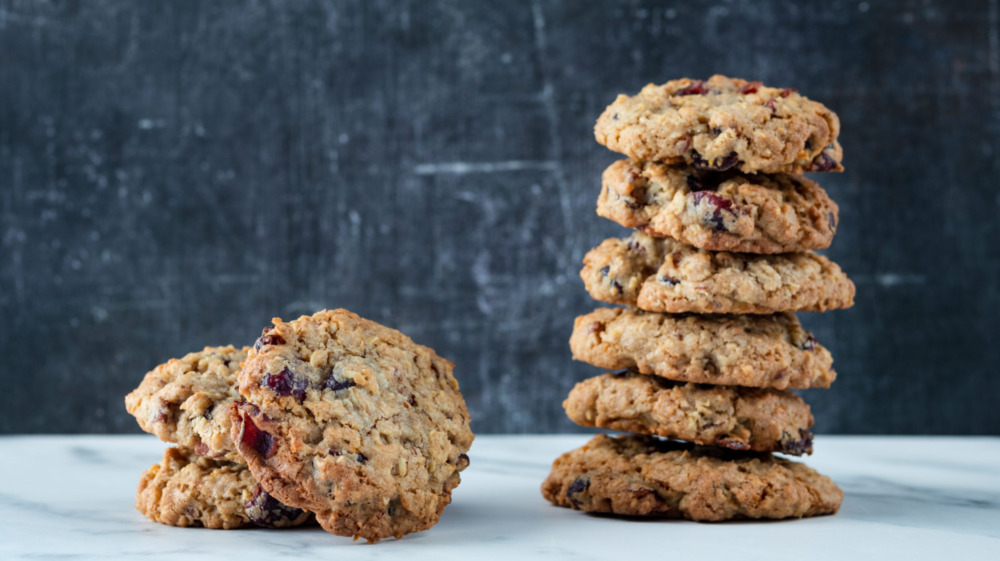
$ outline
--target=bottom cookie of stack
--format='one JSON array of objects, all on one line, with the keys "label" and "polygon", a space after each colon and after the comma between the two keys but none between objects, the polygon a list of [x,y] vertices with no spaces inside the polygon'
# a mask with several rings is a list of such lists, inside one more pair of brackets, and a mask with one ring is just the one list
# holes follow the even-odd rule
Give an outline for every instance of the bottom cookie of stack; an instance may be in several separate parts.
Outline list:
[{"label": "bottom cookie of stack", "polygon": [[812,516],[836,513],[844,494],[830,479],[802,464],[763,453],[738,452],[714,447],[704,447],[642,435],[612,437],[597,434],[589,443],[558,458],[542,487],[544,497],[556,505],[594,513],[663,518],[685,518],[698,521],[718,521],[740,519],[776,519]]}]

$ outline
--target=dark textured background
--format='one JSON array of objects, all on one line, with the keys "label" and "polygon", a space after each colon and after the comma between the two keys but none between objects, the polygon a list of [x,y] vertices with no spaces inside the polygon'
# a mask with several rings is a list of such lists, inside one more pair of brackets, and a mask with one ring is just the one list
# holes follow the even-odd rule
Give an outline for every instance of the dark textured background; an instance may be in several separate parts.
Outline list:
[{"label": "dark textured background", "polygon": [[828,254],[858,283],[857,304],[851,310],[802,317],[834,355],[839,378],[829,391],[807,391],[821,433],[1000,433],[1000,344],[994,341],[1000,329],[1000,165],[1000,9],[997,2],[754,2],[672,3],[369,1],[333,2],[0,2],[0,432],[136,432],[121,399],[156,364],[208,344],[250,344],[273,315],[289,319],[326,307],[345,307],[401,330],[453,360],[478,432],[575,431],[559,405],[574,381],[599,371],[571,360],[566,343],[574,316],[594,308],[577,276],[582,255],[600,240],[626,231],[593,214],[601,170],[617,157],[593,141],[592,122],[616,94],[673,78],[724,73],[797,88],[841,114],[847,172],[818,178],[841,206],[841,230]]}]

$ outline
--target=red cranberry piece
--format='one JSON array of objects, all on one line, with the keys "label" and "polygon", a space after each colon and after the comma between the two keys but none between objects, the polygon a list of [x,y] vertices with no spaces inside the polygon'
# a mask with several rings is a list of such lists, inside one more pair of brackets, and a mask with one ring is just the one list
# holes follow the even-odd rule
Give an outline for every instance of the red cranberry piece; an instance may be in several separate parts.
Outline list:
[{"label": "red cranberry piece", "polygon": [[300,404],[304,401],[307,385],[306,381],[295,377],[286,366],[282,371],[276,374],[268,374],[263,378],[262,385],[270,389],[280,396],[293,396]]},{"label": "red cranberry piece", "polygon": [[673,95],[677,96],[698,95],[702,95],[708,92],[708,91],[703,80],[694,80],[687,86],[679,90],[675,91]]},{"label": "red cranberry piece", "polygon": [[815,158],[806,170],[808,172],[826,172],[836,168],[838,163],[824,151]]},{"label": "red cranberry piece", "polygon": [[242,416],[242,420],[244,424],[242,436],[242,443],[249,446],[265,459],[271,457],[276,451],[277,446],[275,440],[272,435],[259,429],[253,421],[250,415],[245,412],[241,411]]},{"label": "red cranberry piece", "polygon": [[711,210],[710,222],[715,230],[720,231],[727,231],[724,221],[723,212],[735,213],[733,202],[729,199],[718,195],[710,191],[698,191],[693,194],[694,205],[707,204]]},{"label": "red cranberry piece", "polygon": [[735,166],[739,163],[739,156],[734,152],[722,158],[711,161],[704,160],[697,151],[692,151],[692,165],[698,169],[716,171],[722,171],[727,170]]},{"label": "red cranberry piece", "polygon": [[743,85],[739,90],[741,94],[749,94],[756,93],[763,84],[759,81],[754,81]]},{"label": "red cranberry piece", "polygon": [[773,116],[777,111],[775,103],[775,98],[770,98],[766,103],[765,101],[765,106],[769,108]]},{"label": "red cranberry piece", "polygon": [[749,450],[749,444],[738,439],[730,437],[726,435],[723,435],[716,438],[715,445],[733,450]]},{"label": "red cranberry piece", "polygon": [[256,341],[254,345],[254,349],[259,351],[263,345],[281,345],[285,344],[285,341],[281,335],[277,334],[273,334],[269,333],[275,328],[271,327],[266,327],[262,332],[262,334]]},{"label": "red cranberry piece", "polygon": [[796,93],[799,91],[795,88],[783,88],[780,92],[780,94],[779,94],[782,98],[786,98],[790,96],[791,94]]},{"label": "red cranberry piece", "polygon": [[254,524],[264,527],[276,527],[286,525],[302,516],[303,510],[287,506],[272,497],[258,484],[254,492],[253,498],[244,504],[245,513]]}]

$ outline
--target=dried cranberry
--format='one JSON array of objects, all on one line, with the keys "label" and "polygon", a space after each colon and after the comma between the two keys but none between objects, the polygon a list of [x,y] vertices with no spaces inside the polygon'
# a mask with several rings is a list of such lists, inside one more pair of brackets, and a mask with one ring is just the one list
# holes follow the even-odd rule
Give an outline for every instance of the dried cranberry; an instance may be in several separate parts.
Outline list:
[{"label": "dried cranberry", "polygon": [[568,499],[576,506],[580,506],[582,502],[578,500],[577,495],[586,492],[589,488],[590,483],[588,478],[576,478],[568,487],[565,494]]},{"label": "dried cranberry", "polygon": [[725,435],[721,435],[715,439],[715,445],[733,450],[749,450],[749,444],[739,439]]},{"label": "dried cranberry", "polygon": [[244,425],[242,435],[242,443],[247,445],[254,449],[259,455],[266,459],[272,456],[276,451],[277,446],[275,440],[272,435],[259,429],[253,421],[250,415],[241,411]]},{"label": "dried cranberry", "polygon": [[798,90],[795,88],[782,88],[779,95],[783,98],[787,98],[788,97],[792,94],[797,92]]},{"label": "dried cranberry", "polygon": [[772,114],[772,115],[776,113],[777,109],[775,103],[775,98],[770,98],[766,103],[765,101],[765,106],[769,108]]},{"label": "dried cranberry", "polygon": [[813,434],[810,430],[799,429],[799,438],[795,438],[790,434],[783,431],[780,441],[780,451],[786,453],[794,455],[811,454],[812,450]]},{"label": "dried cranberry", "polygon": [[756,93],[763,84],[759,81],[754,81],[743,85],[739,90],[741,94],[749,94]]},{"label": "dried cranberry", "polygon": [[723,212],[735,213],[733,202],[729,199],[716,194],[710,191],[699,191],[692,194],[695,206],[705,203],[711,210],[711,214],[709,220],[714,229],[718,231],[727,231],[724,221]]},{"label": "dried cranberry", "polygon": [[836,168],[838,163],[824,151],[815,158],[806,170],[808,172],[826,172]]},{"label": "dried cranberry", "polygon": [[704,160],[697,151],[692,151],[692,165],[698,169],[716,171],[722,171],[727,170],[735,166],[739,163],[739,156],[734,152],[722,158],[711,161]]},{"label": "dried cranberry", "polygon": [[308,385],[306,380],[295,377],[286,366],[282,371],[276,374],[268,374],[263,378],[262,385],[270,389],[280,396],[292,396],[301,404],[305,397],[305,391]]},{"label": "dried cranberry", "polygon": [[701,95],[707,93],[704,81],[700,80],[694,80],[687,86],[676,91],[673,95],[677,96],[696,95]]},{"label": "dried cranberry", "polygon": [[276,527],[286,525],[302,516],[304,512],[300,509],[287,506],[272,497],[258,484],[255,489],[253,498],[244,504],[245,514],[255,525],[266,527]]},{"label": "dried cranberry", "polygon": [[285,341],[281,335],[277,334],[273,334],[269,333],[275,328],[271,327],[267,327],[263,329],[262,334],[256,341],[254,345],[254,349],[259,351],[263,345],[281,345],[285,344]]},{"label": "dried cranberry", "polygon": [[818,343],[817,339],[810,333],[807,338],[800,347],[801,350],[809,351],[813,351]]},{"label": "dried cranberry", "polygon": [[336,379],[332,374],[325,383],[325,388],[335,392],[341,391],[357,385],[353,380],[348,379],[341,381]]}]

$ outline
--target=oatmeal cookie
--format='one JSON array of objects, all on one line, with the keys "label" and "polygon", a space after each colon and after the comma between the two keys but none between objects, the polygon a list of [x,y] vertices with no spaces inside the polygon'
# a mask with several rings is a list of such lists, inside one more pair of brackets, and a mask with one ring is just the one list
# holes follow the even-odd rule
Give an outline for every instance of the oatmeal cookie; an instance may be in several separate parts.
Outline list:
[{"label": "oatmeal cookie", "polygon": [[166,442],[175,443],[206,457],[242,463],[243,459],[230,439],[233,403],[240,398],[236,388],[236,377],[249,348],[220,347],[207,347],[201,351],[188,354],[179,359],[172,359],[146,374],[140,385],[125,398],[126,408],[137,420],[141,428]]},{"label": "oatmeal cookie", "polygon": [[842,171],[842,149],[837,141],[840,125],[837,115],[820,103],[808,99],[793,89],[768,87],[756,82],[716,75],[706,81],[687,79],[674,80],[661,85],[648,84],[635,96],[619,95],[598,119],[594,130],[597,141],[610,149],[637,160],[684,164],[695,168],[719,171],[734,168],[744,172],[787,173]]},{"label": "oatmeal cookie", "polygon": [[835,263],[810,251],[797,253],[770,255],[705,251],[669,238],[654,238],[638,231],[626,239],[610,238],[586,254],[581,276],[591,297],[599,301],[636,306],[647,311],[714,314],[767,314],[784,311],[823,311],[852,306],[855,289],[853,284]]},{"label": "oatmeal cookie", "polygon": [[799,397],[789,391],[673,382],[654,376],[626,372],[619,374],[606,374],[582,381],[572,389],[563,406],[569,418],[579,425],[663,437],[738,450],[750,450],[758,452],[780,452],[794,455],[811,454],[813,418],[808,405]]},{"label": "oatmeal cookie", "polygon": [[338,535],[362,537],[372,541],[426,529],[436,523],[469,460],[466,454],[473,439],[466,407],[449,362],[400,333],[344,310],[324,311],[289,322],[278,319],[261,336],[239,375],[239,390],[247,403],[237,404],[239,415],[232,436],[256,477],[268,492],[286,504],[313,511],[323,528]]},{"label": "oatmeal cookie", "polygon": [[843,492],[827,477],[802,464],[767,454],[738,452],[712,447],[700,447],[643,436],[612,437],[597,435],[589,443],[558,458],[542,487],[542,496],[556,505],[594,513],[663,518],[685,518],[698,521],[719,521],[737,519],[783,519],[836,513],[842,501]]},{"label": "oatmeal cookie", "polygon": [[163,460],[143,473],[138,486],[136,508],[153,521],[172,526],[197,526],[226,529],[257,526],[275,528],[291,527],[307,523],[311,520],[310,514],[300,509],[285,506],[266,493],[252,476],[246,465],[209,459],[173,446],[165,451]]},{"label": "oatmeal cookie", "polygon": [[828,388],[836,378],[831,353],[803,328],[793,313],[767,315],[724,315],[670,314],[647,312],[633,308],[601,308],[576,318],[569,346],[574,358],[601,368],[634,370],[676,381],[764,388],[789,389]]},{"label": "oatmeal cookie", "polygon": [[598,200],[597,213],[626,227],[636,229],[656,237],[670,237],[701,249],[764,254],[782,253],[828,248],[836,231],[839,208],[819,185],[800,176],[785,174],[771,175],[700,171],[693,168],[621,160],[611,165],[603,174],[602,190]]}]

